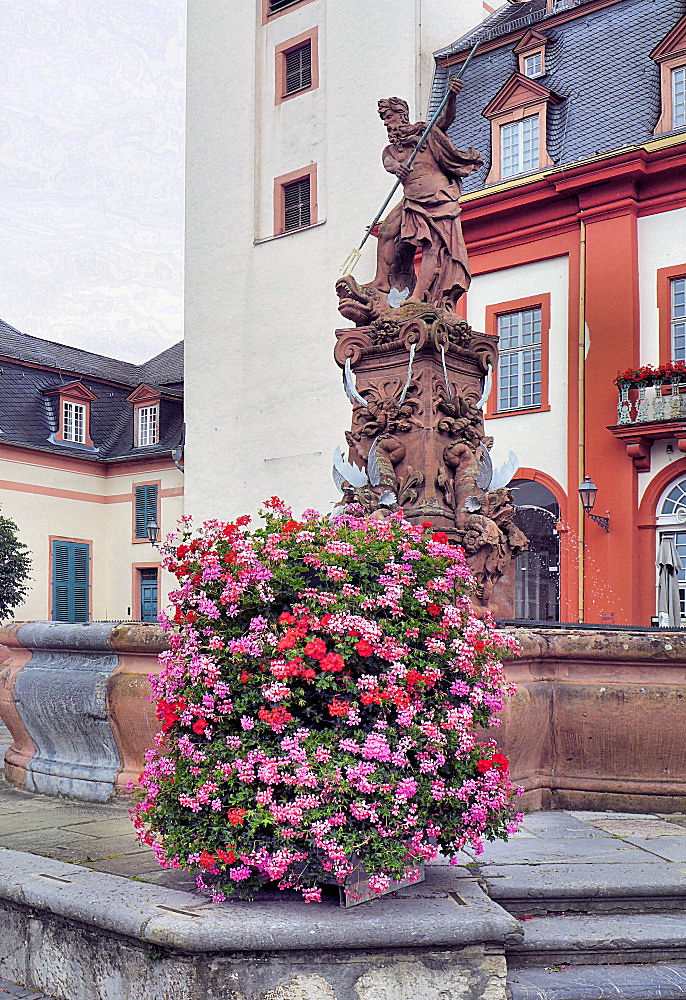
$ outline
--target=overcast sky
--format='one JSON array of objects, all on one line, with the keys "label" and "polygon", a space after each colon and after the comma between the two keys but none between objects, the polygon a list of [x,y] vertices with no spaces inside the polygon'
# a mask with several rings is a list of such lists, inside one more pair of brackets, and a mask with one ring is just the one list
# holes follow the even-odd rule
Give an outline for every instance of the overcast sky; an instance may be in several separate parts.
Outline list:
[{"label": "overcast sky", "polygon": [[185,0],[0,0],[0,318],[20,331],[138,362],[168,347],[182,337],[183,209],[183,153]]}]

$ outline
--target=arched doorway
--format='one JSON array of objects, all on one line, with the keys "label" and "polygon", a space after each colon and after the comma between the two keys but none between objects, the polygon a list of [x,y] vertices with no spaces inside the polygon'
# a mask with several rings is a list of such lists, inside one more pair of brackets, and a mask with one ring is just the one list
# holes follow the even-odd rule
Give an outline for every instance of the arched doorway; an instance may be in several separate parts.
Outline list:
[{"label": "arched doorway", "polygon": [[[681,610],[681,624],[686,626],[686,476],[674,482],[670,483],[664,491],[656,507],[656,553],[664,536],[671,536],[674,540],[678,554],[682,563],[682,569],[678,572]],[[657,612],[657,576],[656,578],[655,614]]]},{"label": "arched doorway", "polygon": [[515,559],[514,611],[516,619],[535,621],[560,621],[560,540],[557,528],[560,518],[560,509],[554,494],[543,484],[529,480],[513,480],[509,485],[517,508],[516,523],[529,539],[530,548]]}]

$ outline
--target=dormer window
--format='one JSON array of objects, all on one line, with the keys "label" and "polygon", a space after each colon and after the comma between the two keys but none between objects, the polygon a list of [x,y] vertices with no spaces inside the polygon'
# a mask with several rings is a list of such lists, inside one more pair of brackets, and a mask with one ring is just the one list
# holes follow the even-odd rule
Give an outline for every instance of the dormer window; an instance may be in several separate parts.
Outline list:
[{"label": "dormer window", "polygon": [[536,169],[539,165],[539,115],[537,114],[515,122],[504,124],[500,127],[501,161],[501,177],[505,178]]},{"label": "dormer window", "polygon": [[133,404],[133,444],[134,448],[150,447],[159,443],[160,390],[142,383],[127,399]]},{"label": "dormer window", "polygon": [[81,444],[86,444],[86,406],[69,400],[62,400],[62,436],[64,441],[70,441]]},{"label": "dormer window", "polygon": [[672,129],[675,130],[686,126],[686,66],[682,66],[672,70],[671,74],[672,88]]},{"label": "dormer window", "polygon": [[159,404],[140,406],[136,408],[137,420],[137,447],[143,447],[153,445],[158,443],[159,437],[158,431],[159,423]]},{"label": "dormer window", "polygon": [[547,88],[518,71],[512,76],[484,110],[483,115],[491,121],[491,169],[487,178],[488,184],[554,165],[547,151],[547,106],[560,103],[560,98]]},{"label": "dormer window", "polygon": [[541,50],[529,55],[523,56],[523,74],[530,78],[535,78],[543,74],[543,55]]},{"label": "dormer window", "polygon": [[655,134],[659,135],[686,128],[686,15],[675,25],[667,35],[650,54],[652,59],[660,66],[662,108],[661,114],[655,129]]},{"label": "dormer window", "polygon": [[90,412],[91,402],[97,398],[81,381],[73,382],[50,386],[42,390],[47,402],[51,398],[56,401],[48,404],[53,430],[49,437],[50,443],[82,447],[93,449],[94,445],[90,435]]},{"label": "dormer window", "polygon": [[531,79],[542,76],[546,73],[545,58],[545,50],[548,39],[546,35],[536,29],[529,29],[516,46],[514,52],[518,56],[519,72],[524,76]]}]

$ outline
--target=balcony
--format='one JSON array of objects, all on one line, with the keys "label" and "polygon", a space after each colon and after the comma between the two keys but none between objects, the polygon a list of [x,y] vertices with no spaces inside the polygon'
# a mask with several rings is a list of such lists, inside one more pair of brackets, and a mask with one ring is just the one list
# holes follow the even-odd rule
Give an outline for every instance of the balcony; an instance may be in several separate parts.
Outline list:
[{"label": "balcony", "polygon": [[674,362],[659,368],[647,366],[620,374],[615,380],[618,391],[618,423],[609,428],[616,437],[624,443],[637,471],[650,471],[650,451],[654,440],[671,438],[676,439],[678,450],[686,453],[686,363]]}]

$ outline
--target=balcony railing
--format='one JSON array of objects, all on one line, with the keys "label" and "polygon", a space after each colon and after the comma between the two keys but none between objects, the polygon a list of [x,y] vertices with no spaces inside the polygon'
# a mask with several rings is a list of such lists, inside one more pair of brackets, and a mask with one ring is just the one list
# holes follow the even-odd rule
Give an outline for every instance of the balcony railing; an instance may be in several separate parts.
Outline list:
[{"label": "balcony railing", "polygon": [[620,381],[617,386],[619,394],[618,409],[618,425],[628,425],[679,421],[686,418],[686,372],[666,376],[656,375],[633,381]]}]

